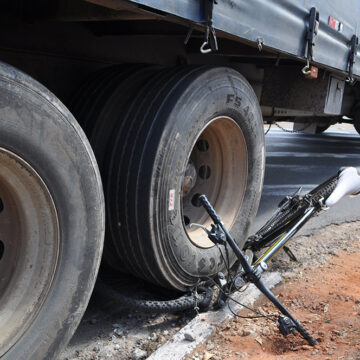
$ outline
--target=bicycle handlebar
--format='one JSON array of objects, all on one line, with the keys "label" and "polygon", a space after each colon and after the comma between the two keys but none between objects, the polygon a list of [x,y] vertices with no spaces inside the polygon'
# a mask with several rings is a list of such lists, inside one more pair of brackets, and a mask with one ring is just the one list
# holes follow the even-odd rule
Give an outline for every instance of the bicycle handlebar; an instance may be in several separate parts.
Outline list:
[{"label": "bicycle handlebar", "polygon": [[201,203],[211,218],[214,222],[214,224],[218,224],[218,225],[222,224],[222,222],[221,220],[210,203],[205,195],[204,194],[199,196],[199,199]]},{"label": "bicycle handlebar", "polygon": [[354,168],[356,167],[348,167],[340,169],[338,176],[338,180],[335,189],[331,193],[326,199],[325,204],[330,207],[337,203],[341,198],[347,195],[358,195],[360,192],[360,167]]},{"label": "bicycle handlebar", "polygon": [[328,179],[323,183],[318,186],[309,193],[314,200],[318,201],[322,198],[325,202],[326,206],[330,207],[334,205],[342,198],[347,195],[358,195],[360,192],[360,167],[345,167],[341,168],[337,174]]}]

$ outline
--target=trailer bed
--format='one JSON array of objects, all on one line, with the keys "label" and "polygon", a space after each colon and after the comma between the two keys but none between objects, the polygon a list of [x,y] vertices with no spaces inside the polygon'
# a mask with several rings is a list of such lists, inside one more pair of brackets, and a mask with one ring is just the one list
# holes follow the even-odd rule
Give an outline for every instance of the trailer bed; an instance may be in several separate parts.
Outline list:
[{"label": "trailer bed", "polygon": [[[345,76],[349,69],[349,60],[351,49],[350,43],[353,36],[358,34],[358,20],[360,16],[360,2],[353,0],[344,1],[334,0],[330,2],[318,0],[301,1],[295,0],[278,1],[274,0],[218,0],[214,7],[213,14],[213,23],[218,35],[235,38],[241,41],[249,42],[256,46],[260,40],[263,44],[264,48],[280,54],[287,54],[305,61],[307,53],[306,32],[309,25],[310,8],[315,7],[320,16],[319,29],[315,42],[314,51],[314,63],[326,68],[342,72]],[[172,15],[174,15],[190,23],[202,24],[205,20],[203,0],[182,0],[178,1],[158,0],[134,0],[130,2]],[[355,77],[360,77],[360,59],[356,53],[353,73]]]}]

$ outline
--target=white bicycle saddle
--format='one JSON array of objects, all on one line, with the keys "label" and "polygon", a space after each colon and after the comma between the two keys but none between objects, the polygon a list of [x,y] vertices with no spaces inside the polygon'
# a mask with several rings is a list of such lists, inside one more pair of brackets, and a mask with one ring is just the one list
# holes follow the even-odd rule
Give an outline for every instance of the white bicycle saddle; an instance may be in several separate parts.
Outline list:
[{"label": "white bicycle saddle", "polygon": [[360,192],[360,168],[350,167],[345,167],[340,170],[338,177],[338,182],[333,192],[328,198],[325,203],[326,206],[331,207],[336,203],[343,197],[347,195],[358,195]]}]

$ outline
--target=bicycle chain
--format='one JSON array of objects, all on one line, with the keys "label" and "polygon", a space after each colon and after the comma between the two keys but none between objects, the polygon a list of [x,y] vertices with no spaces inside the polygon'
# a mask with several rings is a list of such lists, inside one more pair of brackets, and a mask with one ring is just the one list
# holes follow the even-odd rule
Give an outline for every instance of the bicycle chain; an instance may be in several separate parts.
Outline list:
[{"label": "bicycle chain", "polygon": [[305,130],[312,125],[311,124],[311,123],[306,124],[304,127],[298,130],[289,130],[280,125],[278,122],[274,121],[275,122],[271,122],[269,127],[265,133],[265,135],[267,135],[271,128],[272,124],[273,124],[283,131],[289,133],[299,133]]},{"label": "bicycle chain", "polygon": [[275,126],[276,126],[280,129],[285,132],[292,133],[299,133],[305,130],[311,126],[311,123],[306,124],[304,127],[298,130],[290,130],[286,129],[279,124],[278,122],[274,122]]}]

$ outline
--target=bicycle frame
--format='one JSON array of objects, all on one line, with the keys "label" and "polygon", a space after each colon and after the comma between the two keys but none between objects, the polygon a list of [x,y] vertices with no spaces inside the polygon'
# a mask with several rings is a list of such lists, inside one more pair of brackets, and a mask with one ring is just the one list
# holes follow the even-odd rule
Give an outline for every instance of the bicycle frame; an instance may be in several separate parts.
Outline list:
[{"label": "bicycle frame", "polygon": [[[317,211],[315,207],[311,206],[305,210],[304,215],[293,225],[289,231],[282,235],[277,240],[260,258],[255,261],[253,265],[255,268],[261,266],[260,264],[263,262],[267,263],[269,261],[275,256],[302,227]],[[269,242],[273,240],[270,237]]]},{"label": "bicycle frame", "polygon": [[[270,261],[289,241],[306,223],[310,218],[325,208],[323,202],[325,198],[314,196],[313,191],[303,196],[298,196],[299,189],[294,195],[286,197],[280,204],[278,209],[262,228],[253,236],[249,237],[243,248],[250,249],[254,254],[261,249],[266,248],[270,243],[270,247],[252,264],[254,269],[260,271],[264,264]],[[285,216],[281,213],[287,214],[290,218],[286,220],[281,219],[280,224],[278,217]],[[334,177],[329,180],[333,181]]]},{"label": "bicycle frame", "polygon": [[[207,234],[210,240],[217,245],[229,245],[240,262],[236,277],[240,278],[244,283],[251,282],[279,309],[284,316],[279,316],[278,321],[282,334],[287,335],[296,329],[312,346],[318,342],[307,331],[290,313],[267,287],[261,279],[262,272],[267,269],[267,264],[280,250],[284,248],[287,243],[302,227],[310,218],[322,210],[327,209],[323,202],[337,191],[336,195],[339,199],[345,195],[355,195],[359,193],[360,185],[360,172],[358,168],[354,173],[353,168],[345,168],[303,196],[298,195],[299,191],[292,195],[285,197],[274,214],[256,234],[248,238],[244,246],[244,250],[251,250],[255,255],[260,250],[269,247],[264,253],[251,264],[230,234],[204,194],[199,196],[199,200],[212,220],[211,231],[198,224]],[[341,178],[345,179],[342,186],[337,187],[338,183]],[[292,258],[297,260],[288,248],[287,254]]]},{"label": "bicycle frame", "polygon": [[[214,242],[214,244],[228,244],[234,252],[244,270],[243,279],[254,284],[280,311],[285,316],[279,316],[279,323],[284,335],[294,331],[296,329],[309,343],[311,346],[317,344],[317,340],[312,337],[298,320],[294,318],[292,314],[288,311],[269,289],[261,279],[261,274],[267,267],[265,261],[260,261],[257,266],[252,266],[248,261],[244,254],[225,227],[223,223],[207,199],[205,195],[200,195],[199,200],[213,221],[212,232],[205,230],[207,233],[210,240]],[[312,206],[309,208],[305,209],[305,214],[295,224],[285,236],[281,237],[268,251],[264,258],[268,260],[278,252],[286,243],[316,211],[316,206]],[[288,223],[284,225],[287,227]]]}]

